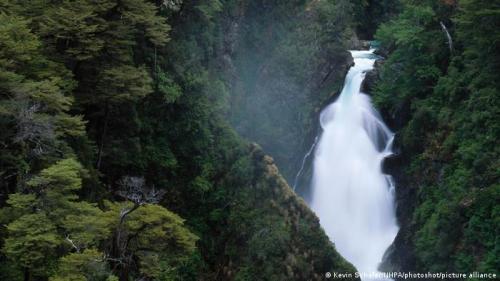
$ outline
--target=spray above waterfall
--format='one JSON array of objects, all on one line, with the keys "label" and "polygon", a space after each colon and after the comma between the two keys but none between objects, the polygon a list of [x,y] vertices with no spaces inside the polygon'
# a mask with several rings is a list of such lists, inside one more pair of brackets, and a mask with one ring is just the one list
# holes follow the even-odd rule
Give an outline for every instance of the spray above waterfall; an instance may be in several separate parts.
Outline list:
[{"label": "spray above waterfall", "polygon": [[[320,117],[323,132],[316,146],[312,184],[313,185],[311,206],[318,216],[323,227],[341,255],[353,264],[358,271],[367,273],[376,272],[385,252],[393,241],[398,231],[395,215],[394,196],[394,186],[390,176],[383,173],[381,166],[383,159],[391,154],[393,134],[382,121],[378,113],[373,107],[368,96],[359,91],[367,71],[372,69],[377,57],[371,51],[351,51],[355,64],[348,72],[343,89],[338,99],[323,110]],[[363,278],[363,281],[374,280]]]}]

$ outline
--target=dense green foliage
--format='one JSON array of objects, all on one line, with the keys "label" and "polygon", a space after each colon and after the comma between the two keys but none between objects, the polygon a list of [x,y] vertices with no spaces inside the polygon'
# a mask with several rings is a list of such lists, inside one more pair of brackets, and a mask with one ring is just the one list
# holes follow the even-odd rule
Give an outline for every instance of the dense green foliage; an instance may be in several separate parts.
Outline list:
[{"label": "dense green foliage", "polygon": [[[116,202],[105,202],[105,206],[102,210],[95,204],[78,200],[77,192],[81,189],[81,175],[86,173],[75,159],[65,159],[59,161],[28,181],[24,192],[10,194],[6,206],[1,210],[0,219],[7,225],[3,251],[8,262],[12,262],[11,272],[3,272],[3,277],[9,280],[19,280],[24,271],[24,279],[43,278],[50,276],[50,280],[112,280],[114,271],[120,275],[122,280],[127,280],[129,268],[133,266],[133,259],[140,264],[139,270],[142,275],[150,277],[158,277],[161,272],[159,259],[167,250],[169,257],[185,257],[193,251],[196,237],[183,227],[183,220],[161,206],[148,204],[142,206]],[[96,248],[105,249],[105,254],[99,252]],[[109,265],[113,265],[115,270],[110,270]],[[61,257],[59,267],[56,260]]]},{"label": "dense green foliage", "polygon": [[[292,191],[278,171],[278,165],[290,182],[316,129],[316,114],[341,86],[344,72],[352,61],[345,49],[360,46],[354,31],[368,39],[380,23],[376,36],[387,58],[381,68],[373,100],[398,131],[397,144],[402,152],[391,167],[398,181],[398,216],[402,226],[392,253],[392,263],[399,269],[418,271],[496,271],[499,267],[499,227],[499,110],[500,10],[497,1],[475,0],[413,1],[329,0],[325,1],[175,0],[0,0],[0,243],[0,279],[33,281],[226,280],[322,280],[326,271],[348,272],[354,269],[340,257],[320,227],[318,219]],[[261,145],[245,142],[236,132]],[[263,151],[275,156],[277,165]]]},{"label": "dense green foliage", "polygon": [[357,4],[353,12],[356,19],[355,25],[358,36],[363,39],[368,40],[372,40],[374,35],[380,24],[386,22],[394,16],[400,11],[402,4],[400,0],[357,0],[355,1],[350,1]]},{"label": "dense green foliage", "polygon": [[[341,9],[335,1],[323,1],[320,5],[302,1],[241,1],[219,0],[179,1],[113,0],[1,0],[0,5],[0,160],[0,280],[107,280],[322,280],[324,272],[335,270],[344,272],[354,270],[336,252],[313,214],[289,188],[270,159],[259,148],[240,139],[227,122],[236,95],[225,62],[237,59],[237,52],[227,52],[231,33],[226,32],[233,22],[244,21],[249,29],[240,36],[242,41],[257,40],[261,18],[246,15],[257,15],[265,6],[280,16],[309,9],[311,15],[324,15],[314,19],[314,30],[322,32],[320,43],[330,40],[335,52],[342,52],[345,60],[345,42],[349,21],[343,21]],[[293,50],[292,40],[308,41],[296,33],[286,36],[293,57],[310,48]],[[311,20],[303,14],[293,24],[304,28]],[[308,66],[307,60],[292,65],[296,70]],[[328,29],[322,28],[319,20],[331,21]],[[273,48],[263,45],[263,53]]]},{"label": "dense green foliage", "polygon": [[[401,152],[397,178],[402,179],[398,192],[399,214],[402,228],[395,245],[394,262],[406,270],[462,272],[480,271],[493,273],[500,268],[499,228],[500,210],[498,203],[500,196],[500,148],[497,143],[500,133],[500,82],[498,75],[500,68],[500,6],[498,1],[470,0],[454,1],[405,1],[401,14],[390,22],[381,26],[376,35],[388,57],[383,65],[374,98],[377,104],[398,128],[398,140]],[[441,24],[445,26],[452,39],[450,43]]]}]

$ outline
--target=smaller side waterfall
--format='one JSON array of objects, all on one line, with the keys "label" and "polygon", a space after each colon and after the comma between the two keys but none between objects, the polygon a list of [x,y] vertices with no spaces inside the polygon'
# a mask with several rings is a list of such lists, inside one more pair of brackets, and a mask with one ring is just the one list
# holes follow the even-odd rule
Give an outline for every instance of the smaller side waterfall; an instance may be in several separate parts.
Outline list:
[{"label": "smaller side waterfall", "polygon": [[314,150],[318,141],[318,136],[316,136],[312,145],[305,155],[302,160],[301,166],[297,174],[296,175],[293,186],[293,190],[295,191],[299,182],[300,178],[301,177],[305,167],[307,160],[310,156]]},{"label": "smaller side waterfall", "polygon": [[[384,158],[391,154],[391,148],[394,135],[383,122],[378,113],[373,107],[368,96],[360,92],[360,86],[367,72],[373,68],[376,57],[371,51],[351,51],[355,64],[348,72],[343,89],[338,99],[321,112],[320,121],[323,132],[316,147],[313,170],[313,192],[311,206],[318,216],[323,227],[341,255],[353,264],[359,272],[367,274],[378,274],[378,267],[386,250],[393,241],[398,231],[395,215],[394,196],[394,186],[391,177],[382,172],[381,164]],[[385,279],[361,278],[365,281]]]}]

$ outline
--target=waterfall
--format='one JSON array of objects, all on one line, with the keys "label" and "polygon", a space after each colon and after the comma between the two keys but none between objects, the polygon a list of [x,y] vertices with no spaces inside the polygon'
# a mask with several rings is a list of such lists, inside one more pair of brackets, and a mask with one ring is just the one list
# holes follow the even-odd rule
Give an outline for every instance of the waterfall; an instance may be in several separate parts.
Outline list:
[{"label": "waterfall", "polygon": [[[343,89],[338,99],[321,112],[320,121],[323,131],[315,150],[314,158],[311,207],[319,217],[322,226],[340,254],[355,266],[360,273],[378,275],[378,268],[385,252],[393,241],[398,231],[395,215],[394,188],[391,177],[383,173],[381,165],[384,158],[391,154],[391,148],[394,135],[383,122],[377,111],[373,107],[368,96],[359,91],[367,71],[372,69],[377,56],[371,51],[351,51],[355,64],[348,72]],[[362,281],[375,280],[391,280],[366,277]]]},{"label": "waterfall", "polygon": [[442,29],[445,34],[447,39],[450,52],[450,53],[453,52],[453,41],[451,36],[445,24],[441,21],[440,20],[440,25]]}]

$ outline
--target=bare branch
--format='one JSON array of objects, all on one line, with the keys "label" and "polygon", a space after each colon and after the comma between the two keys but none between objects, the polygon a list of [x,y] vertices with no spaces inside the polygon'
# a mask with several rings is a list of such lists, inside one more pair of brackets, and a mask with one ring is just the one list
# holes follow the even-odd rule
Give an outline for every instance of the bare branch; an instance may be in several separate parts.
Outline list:
[{"label": "bare branch", "polygon": [[181,7],[182,3],[182,0],[163,0],[161,7],[164,7],[171,10],[175,11],[179,11]]},{"label": "bare branch", "polygon": [[56,138],[52,122],[51,122],[50,118],[39,113],[42,109],[41,104],[37,103],[30,104],[26,101],[24,106],[20,109],[16,116],[17,126],[17,132],[13,142],[29,142],[35,145],[32,152],[35,156],[39,156],[45,154],[50,147],[50,144],[54,142]]},{"label": "bare branch", "polygon": [[115,262],[119,264],[124,264],[123,259],[121,258],[116,258],[108,257],[110,256],[106,254],[106,255],[103,256],[103,260]]},{"label": "bare branch", "polygon": [[150,188],[146,186],[144,177],[140,177],[124,176],[118,183],[121,188],[117,193],[120,196],[132,202],[134,206],[121,209],[119,215],[119,224],[116,230],[115,249],[115,256],[119,256],[120,258],[116,260],[111,260],[120,264],[125,265],[129,264],[133,256],[126,257],[128,247],[130,242],[137,234],[137,233],[128,237],[129,233],[125,230],[124,225],[126,218],[129,214],[136,210],[141,206],[147,204],[154,204],[159,203],[166,191],[158,190],[153,187]]},{"label": "bare branch", "polygon": [[127,215],[134,211],[135,210],[142,205],[140,204],[133,204],[135,205],[131,208],[128,208],[120,210],[120,225],[122,224]]},{"label": "bare branch", "polygon": [[143,177],[137,177],[125,176],[119,181],[119,185],[123,188],[117,192],[118,195],[131,201],[139,205],[148,204],[158,204],[165,193],[166,192],[162,190],[158,190],[153,187],[149,188],[145,185],[145,181]]},{"label": "bare branch", "polygon": [[70,243],[72,247],[76,250],[77,253],[80,253],[81,247],[77,246],[73,241],[72,238],[71,240],[68,234],[65,238],[66,241]]}]

